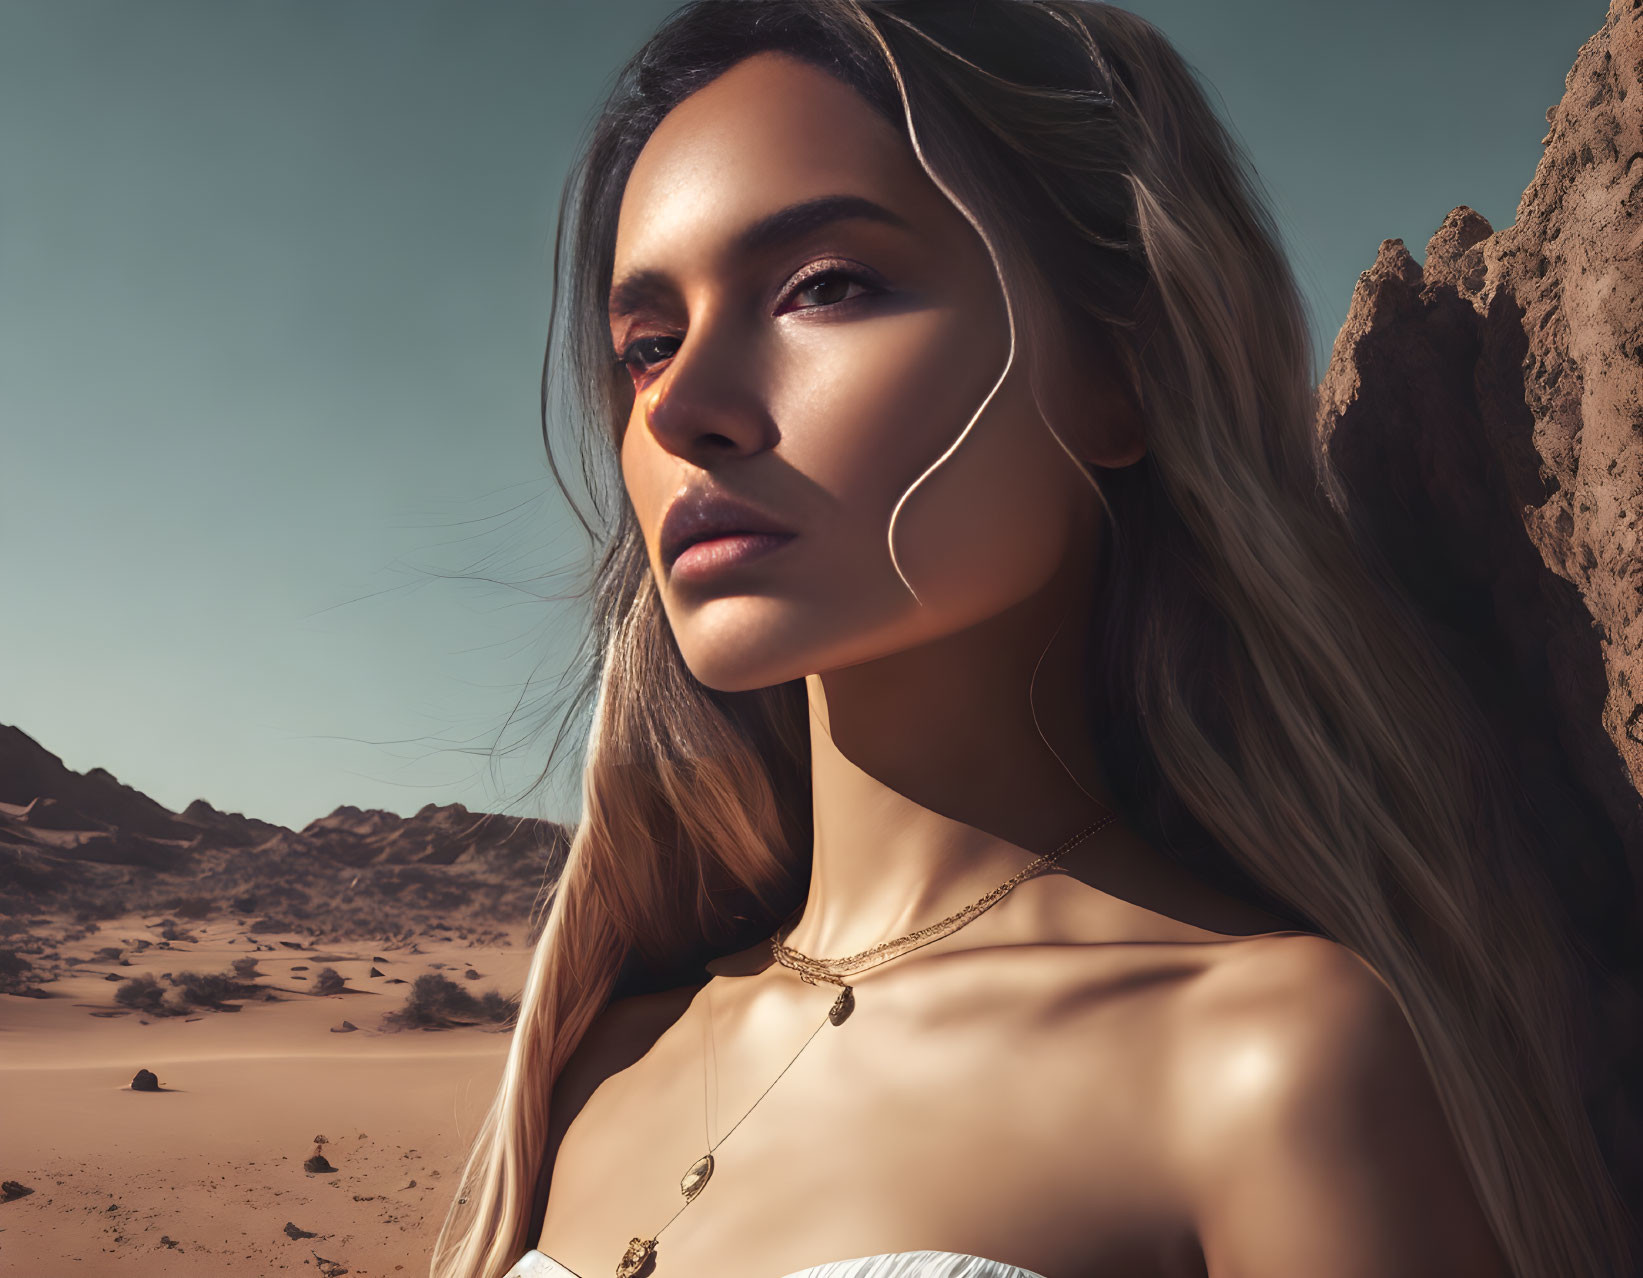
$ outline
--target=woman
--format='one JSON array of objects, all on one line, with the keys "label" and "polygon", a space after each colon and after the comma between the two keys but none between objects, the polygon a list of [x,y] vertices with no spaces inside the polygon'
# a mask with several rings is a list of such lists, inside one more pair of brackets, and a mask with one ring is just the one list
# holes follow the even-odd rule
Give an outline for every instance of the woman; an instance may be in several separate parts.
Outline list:
[{"label": "woman", "polygon": [[1544,901],[1507,784],[1474,708],[1330,497],[1311,444],[1310,359],[1296,291],[1242,160],[1178,56],[1151,26],[1117,8],[1068,0],[702,0],[679,11],[626,66],[572,179],[568,351],[593,431],[596,668],[582,817],[538,945],[503,1082],[436,1250],[434,1278],[637,1274],[812,1278],[1559,1276],[1621,1273],[1626,1230],[1580,1102],[1570,1044],[1571,950]]}]

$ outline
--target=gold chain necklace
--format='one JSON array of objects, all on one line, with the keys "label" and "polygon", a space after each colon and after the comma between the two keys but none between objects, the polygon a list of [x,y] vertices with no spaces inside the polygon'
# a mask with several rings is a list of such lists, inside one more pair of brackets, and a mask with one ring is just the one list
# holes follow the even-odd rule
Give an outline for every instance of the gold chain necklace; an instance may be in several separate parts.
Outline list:
[{"label": "gold chain necklace", "polygon": [[[651,1238],[633,1237],[616,1268],[616,1278],[636,1278],[655,1254],[658,1237],[697,1196],[710,1178],[714,1167],[714,1152],[768,1094],[826,1024],[841,1025],[854,1008],[853,987],[842,978],[890,961],[965,926],[1026,879],[1044,871],[1072,849],[1118,818],[1111,811],[1050,853],[1043,855],[982,898],[938,923],[841,959],[817,959],[781,944],[782,928],[770,941],[773,956],[781,965],[797,971],[808,985],[824,980],[842,986],[824,1018],[774,1079],[718,1142],[713,1142],[708,1117],[708,1052],[704,1052],[704,1125],[707,1131],[708,1152],[692,1164],[679,1183],[685,1201]],[[713,1059],[713,1077],[717,1077],[716,1050],[712,1033],[711,979],[704,993],[707,1037]]]},{"label": "gold chain necklace", "polygon": [[1081,831],[1055,850],[1040,857],[979,900],[939,922],[847,957],[836,959],[816,959],[783,944],[782,937],[791,933],[791,927],[771,939],[772,952],[777,961],[800,974],[800,979],[808,983],[825,980],[842,986],[840,1001],[852,998],[851,988],[841,977],[856,974],[932,942],[959,929],[984,912],[1020,883],[1050,867],[1070,850],[1116,819],[1117,814],[1110,812]]}]

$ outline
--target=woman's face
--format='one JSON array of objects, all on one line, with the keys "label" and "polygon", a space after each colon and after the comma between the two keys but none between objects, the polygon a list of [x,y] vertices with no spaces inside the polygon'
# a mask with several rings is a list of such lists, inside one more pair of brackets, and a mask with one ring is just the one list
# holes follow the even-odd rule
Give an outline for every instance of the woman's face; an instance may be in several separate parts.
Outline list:
[{"label": "woman's face", "polygon": [[[796,59],[768,52],[741,62],[675,107],[645,144],[624,190],[615,245],[610,334],[636,389],[620,447],[623,474],[667,615],[687,666],[706,685],[726,692],[766,686],[882,657],[971,627],[1032,595],[1096,535],[1096,496],[1035,408],[1028,382],[1029,352],[1018,346],[1012,370],[955,450],[909,494],[895,522],[895,554],[917,600],[893,563],[887,535],[898,501],[962,433],[1005,369],[1010,335],[1001,288],[982,239],[925,174],[904,137],[844,84]],[[1138,438],[1107,405],[1114,399],[1070,353],[1051,353],[1040,395],[1056,429],[1082,457],[1122,465],[1139,455]],[[673,559],[679,516],[703,496],[726,496],[763,514],[711,516],[693,534],[755,529],[765,535],[708,537]]]}]

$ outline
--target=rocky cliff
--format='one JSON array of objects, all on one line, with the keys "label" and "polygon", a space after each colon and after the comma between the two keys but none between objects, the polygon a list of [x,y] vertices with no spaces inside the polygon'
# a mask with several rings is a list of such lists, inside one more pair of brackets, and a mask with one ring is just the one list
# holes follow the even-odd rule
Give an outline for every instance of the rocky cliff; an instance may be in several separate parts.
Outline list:
[{"label": "rocky cliff", "polygon": [[554,822],[470,812],[460,804],[427,805],[412,817],[345,806],[296,830],[216,809],[202,798],[176,814],[98,767],[79,774],[19,729],[0,724],[0,916],[71,910],[86,920],[137,910],[168,911],[189,919],[239,913],[320,935],[377,936],[419,928],[446,917],[483,925],[525,918],[533,911],[545,882],[558,874],[570,833]]},{"label": "rocky cliff", "polygon": [[1493,720],[1553,835],[1546,862],[1601,970],[1621,978],[1600,988],[1602,1077],[1591,1084],[1601,1125],[1623,1175],[1643,1202],[1643,1016],[1639,1016],[1643,791],[1643,0],[1613,0],[1603,28],[1581,48],[1560,103],[1550,109],[1542,159],[1510,226],[1498,231],[1467,206],[1449,213],[1417,263],[1400,240],[1386,240],[1357,286],[1319,395],[1319,438],[1355,519],[1422,606]]}]

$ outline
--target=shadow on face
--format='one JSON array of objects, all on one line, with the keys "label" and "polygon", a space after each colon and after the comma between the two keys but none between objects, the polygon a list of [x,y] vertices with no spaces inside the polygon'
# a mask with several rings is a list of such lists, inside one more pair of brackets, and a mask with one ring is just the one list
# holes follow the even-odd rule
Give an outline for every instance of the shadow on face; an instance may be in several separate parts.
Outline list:
[{"label": "shadow on face", "polygon": [[[737,64],[674,108],[645,144],[624,190],[617,228],[610,323],[613,348],[634,380],[633,406],[621,440],[621,467],[668,618],[686,663],[700,681],[724,692],[762,687],[887,656],[973,627],[1038,592],[1095,537],[1097,500],[1077,461],[1047,425],[1030,389],[1028,351],[1015,347],[999,278],[983,238],[924,171],[905,135],[839,80],[783,53],[762,53]],[[1101,416],[1100,391],[1060,349],[1039,354],[1041,402],[1056,415]],[[706,517],[684,529],[695,538],[677,558],[675,502]],[[715,512],[700,500],[722,494],[750,509]]]}]

